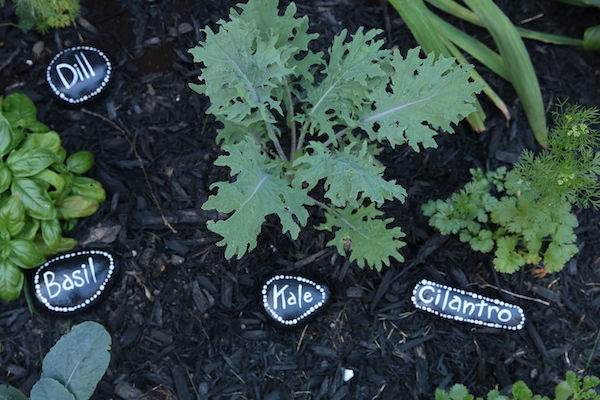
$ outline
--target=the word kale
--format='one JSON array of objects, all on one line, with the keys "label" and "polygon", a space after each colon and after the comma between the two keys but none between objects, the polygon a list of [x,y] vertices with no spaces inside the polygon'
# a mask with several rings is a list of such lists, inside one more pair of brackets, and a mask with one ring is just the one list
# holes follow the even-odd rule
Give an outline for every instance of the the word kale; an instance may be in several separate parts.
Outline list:
[{"label": "the word kale", "polygon": [[473,111],[473,95],[481,86],[471,80],[469,70],[456,64],[454,59],[430,56],[420,58],[418,49],[412,49],[404,58],[399,51],[384,50],[382,40],[375,39],[382,31],[360,29],[351,36],[345,29],[335,37],[327,56],[311,51],[308,44],[319,35],[307,33],[308,18],[295,18],[296,7],[292,2],[280,16],[276,0],[254,0],[231,10],[230,21],[219,21],[217,33],[208,27],[203,30],[206,39],[190,51],[195,62],[202,63],[200,84],[190,84],[193,89],[208,96],[211,104],[207,111],[221,123],[217,138],[225,153],[216,160],[215,165],[229,167],[232,180],[212,184],[217,190],[202,207],[229,215],[225,220],[209,221],[208,228],[224,237],[218,244],[226,247],[225,257],[238,257],[255,248],[265,218],[273,214],[278,217],[283,232],[295,240],[309,219],[309,207],[318,206],[324,210],[325,221],[315,228],[333,232],[333,238],[328,244],[362,266],[367,265],[379,269],[392,258],[402,261],[401,253],[403,232],[389,219],[384,219],[380,208],[386,200],[404,200],[407,192],[395,181],[384,179],[384,167],[375,159],[385,142],[393,147],[407,143],[414,149],[436,147],[434,137],[438,130],[453,131],[451,127]]},{"label": "the word kale", "polygon": [[504,166],[492,172],[485,173],[479,169],[471,170],[472,180],[448,199],[431,201],[422,206],[424,214],[430,217],[430,224],[444,234],[459,234],[460,240],[469,243],[474,250],[484,252],[495,251],[494,265],[499,272],[513,273],[526,264],[542,265],[547,272],[558,272],[578,251],[574,229],[578,226],[577,216],[571,212],[572,206],[597,208],[600,204],[600,153],[595,151],[600,141],[600,134],[590,127],[599,121],[599,110],[573,106],[569,107],[562,112],[563,106],[558,107],[555,126],[550,133],[548,148],[538,154],[524,151],[519,162],[509,172]]}]

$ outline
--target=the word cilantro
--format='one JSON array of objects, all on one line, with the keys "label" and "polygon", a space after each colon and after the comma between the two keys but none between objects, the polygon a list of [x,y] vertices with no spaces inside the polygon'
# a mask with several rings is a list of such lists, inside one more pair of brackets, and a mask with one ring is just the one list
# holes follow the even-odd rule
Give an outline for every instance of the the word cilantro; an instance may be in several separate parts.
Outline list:
[{"label": "the word cilantro", "polygon": [[433,138],[439,130],[452,131],[451,123],[456,123],[473,111],[473,95],[481,87],[469,79],[469,70],[457,65],[453,59],[431,56],[419,58],[419,49],[412,49],[404,58],[399,52],[382,49],[383,41],[375,39],[382,31],[360,29],[351,36],[345,29],[334,40],[327,57],[309,50],[309,43],[319,35],[307,33],[308,18],[295,18],[296,7],[292,2],[280,16],[277,0],[253,0],[239,6],[242,12],[232,9],[229,21],[219,21],[217,33],[209,28],[203,29],[206,39],[190,51],[195,62],[202,63],[200,84],[191,84],[192,89],[209,97],[211,104],[207,112],[213,114],[222,125],[217,138],[226,154],[219,157],[215,164],[230,168],[232,180],[213,184],[218,191],[202,207],[230,215],[226,220],[209,221],[208,228],[224,238],[217,244],[226,246],[225,257],[239,257],[254,248],[263,223],[268,215],[275,214],[280,220],[282,231],[295,240],[309,219],[308,207],[316,205],[325,210],[325,222],[316,228],[335,233],[328,245],[335,246],[342,255],[349,253],[352,261],[380,269],[392,258],[403,261],[399,252],[404,234],[378,209],[386,200],[404,200],[406,192],[400,185],[383,177],[384,168],[375,158],[385,141],[393,147],[407,143],[418,152],[419,147],[437,147]]},{"label": "the word cilantro", "polygon": [[430,218],[430,224],[444,234],[459,234],[461,241],[469,243],[474,250],[484,252],[495,251],[494,265],[499,272],[513,273],[526,264],[537,264],[543,266],[547,272],[558,272],[577,252],[575,229],[578,223],[576,216],[571,211],[573,206],[598,208],[600,204],[600,153],[594,152],[600,142],[600,134],[590,126],[600,121],[599,110],[573,106],[560,113],[562,105],[555,114],[557,123],[550,134],[548,148],[537,155],[529,151],[524,152],[519,163],[509,172],[503,167],[493,172],[484,173],[480,170],[471,170],[473,180],[447,200],[430,201],[423,206],[423,213]]}]

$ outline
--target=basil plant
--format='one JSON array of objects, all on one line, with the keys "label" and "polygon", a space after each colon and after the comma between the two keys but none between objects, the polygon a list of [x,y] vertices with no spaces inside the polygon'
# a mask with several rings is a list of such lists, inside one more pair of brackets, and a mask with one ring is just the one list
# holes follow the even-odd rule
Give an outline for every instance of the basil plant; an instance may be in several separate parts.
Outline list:
[{"label": "basil plant", "polygon": [[63,237],[63,232],[74,227],[77,219],[93,214],[105,198],[105,192],[100,183],[93,179],[82,176],[92,167],[94,160],[93,154],[87,151],[76,152],[68,157],[66,151],[61,145],[59,134],[37,120],[35,104],[24,94],[12,94],[0,99],[0,298],[9,301],[18,298],[24,283],[23,269],[35,268],[46,261],[45,257],[71,249],[78,243],[75,239]]}]

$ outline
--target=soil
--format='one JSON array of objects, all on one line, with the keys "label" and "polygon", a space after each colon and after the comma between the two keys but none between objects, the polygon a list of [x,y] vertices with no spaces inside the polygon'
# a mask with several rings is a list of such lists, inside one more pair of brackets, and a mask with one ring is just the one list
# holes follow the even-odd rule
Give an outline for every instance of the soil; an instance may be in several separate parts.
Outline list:
[{"label": "soil", "polygon": [[[383,210],[395,218],[406,233],[405,261],[378,272],[357,267],[326,246],[328,234],[307,227],[297,241],[281,235],[277,224],[265,224],[257,248],[240,260],[226,260],[217,236],[206,229],[205,222],[214,215],[199,208],[210,193],[209,184],[226,178],[227,170],[212,165],[218,155],[213,118],[206,116],[207,99],[191,91],[186,84],[199,74],[187,51],[201,39],[198,29],[226,17],[233,2],[218,0],[191,1],[143,0],[82,2],[82,19],[74,26],[45,34],[25,33],[10,25],[0,25],[0,95],[16,92],[29,94],[39,108],[39,119],[60,133],[67,151],[92,150],[97,160],[91,175],[102,182],[109,196],[96,214],[81,221],[72,234],[83,248],[106,248],[120,257],[122,273],[111,295],[97,308],[70,318],[29,311],[24,297],[10,303],[0,303],[0,384],[12,384],[27,393],[39,377],[43,355],[70,326],[88,319],[102,323],[113,336],[112,361],[93,399],[432,399],[435,388],[462,381],[479,394],[523,379],[535,391],[548,394],[567,370],[600,376],[600,213],[578,209],[578,253],[561,273],[536,278],[530,266],[511,276],[495,273],[490,256],[475,252],[456,238],[437,235],[419,209],[429,199],[444,198],[467,182],[470,167],[493,169],[514,162],[523,148],[538,149],[512,87],[482,67],[477,68],[507,102],[513,119],[509,123],[486,101],[487,131],[477,135],[463,122],[453,135],[439,135],[439,148],[417,153],[406,147],[382,153],[387,177],[396,179],[409,191],[406,203],[387,203]],[[410,301],[412,287],[423,277],[523,306],[528,319],[525,330],[513,332],[457,323],[415,310]],[[84,108],[66,108],[51,96],[44,81],[45,66],[57,51],[74,44],[94,44],[108,53],[117,68],[107,96]],[[590,106],[600,106],[600,60],[598,53],[527,41],[548,110],[560,98]],[[257,288],[264,276],[282,271],[324,276],[333,290],[332,302],[320,316],[301,329],[283,330],[269,324],[257,299]],[[299,14],[309,16],[311,30],[321,34],[314,47],[322,51],[344,27],[352,32],[360,26],[383,29],[387,48],[397,47],[404,53],[416,43],[398,15],[385,1],[298,1]],[[585,27],[599,23],[599,12],[552,2],[498,0],[511,19],[532,28],[581,38]],[[12,3],[0,9],[0,21],[16,21]],[[486,42],[490,40],[485,31],[456,23]],[[343,369],[353,369],[355,377],[344,383]]]}]

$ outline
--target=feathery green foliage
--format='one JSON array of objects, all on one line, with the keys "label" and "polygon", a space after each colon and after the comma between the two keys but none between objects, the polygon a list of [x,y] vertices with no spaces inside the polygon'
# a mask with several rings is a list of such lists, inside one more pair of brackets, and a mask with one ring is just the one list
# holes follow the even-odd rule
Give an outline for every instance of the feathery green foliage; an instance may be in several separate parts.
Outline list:
[{"label": "feathery green foliage", "polygon": [[8,301],[19,297],[25,279],[21,268],[35,268],[44,262],[46,256],[68,250],[76,244],[76,240],[62,236],[64,230],[73,229],[77,219],[93,214],[105,198],[105,193],[100,183],[90,178],[80,176],[92,167],[94,159],[92,153],[84,151],[67,156],[58,134],[36,119],[36,109],[32,101],[24,94],[12,94],[0,100],[0,298]]},{"label": "feathery green foliage", "polygon": [[461,241],[470,243],[474,250],[485,252],[495,251],[494,265],[499,272],[513,273],[526,264],[542,264],[548,272],[556,272],[562,269],[567,261],[577,253],[575,229],[578,222],[571,210],[573,206],[598,208],[600,204],[600,153],[594,151],[600,143],[600,133],[592,129],[592,125],[600,121],[600,114],[597,109],[572,106],[565,109],[561,105],[556,113],[556,124],[549,137],[548,149],[536,155],[529,151],[524,152],[519,163],[508,173],[504,167],[492,172],[484,173],[480,170],[471,170],[472,180],[447,200],[431,201],[422,206],[424,214],[430,217],[430,224],[444,234],[459,234]]},{"label": "feathery green foliage", "polygon": [[204,29],[205,39],[190,51],[195,62],[202,63],[200,84],[191,84],[191,88],[211,99],[207,112],[213,114],[222,125],[217,138],[226,154],[217,159],[216,165],[229,167],[233,180],[214,183],[217,192],[202,207],[230,215],[226,220],[208,222],[207,227],[224,238],[217,244],[226,246],[225,256],[239,258],[256,247],[258,235],[267,216],[277,215],[283,232],[295,239],[308,220],[308,207],[316,205],[325,210],[326,221],[317,228],[333,232],[334,238],[329,243],[358,263],[380,269],[392,259],[403,260],[398,249],[403,246],[401,230],[389,219],[383,219],[379,207],[387,200],[404,200],[406,192],[399,184],[384,178],[384,167],[375,159],[384,142],[396,146],[407,144],[417,151],[422,147],[437,147],[433,138],[439,130],[452,132],[452,126],[473,111],[474,94],[482,85],[470,81],[470,68],[457,65],[453,58],[419,57],[419,49],[413,49],[404,57],[397,51],[383,49],[383,41],[376,38],[382,31],[358,29],[353,35],[344,30],[335,37],[326,57],[309,49],[309,43],[319,35],[308,33],[308,17],[296,18],[296,5],[292,3],[280,15],[277,0],[254,0],[231,10],[230,21],[219,21],[217,32],[208,27]]},{"label": "feathery green foliage", "polygon": [[46,33],[49,29],[65,27],[74,23],[75,19],[79,16],[80,10],[79,0],[13,0],[16,5],[16,13],[19,19],[19,26],[22,30],[27,31],[33,28],[37,29],[40,33]]},{"label": "feathery green foliage", "polygon": [[[437,389],[435,393],[435,400],[541,400],[550,400],[549,397],[533,393],[523,381],[518,381],[512,385],[511,392],[507,395],[503,395],[496,389],[490,391],[485,398],[481,397],[476,397],[469,393],[468,388],[461,384],[456,384],[448,391]],[[574,372],[570,371],[566,375],[566,380],[561,382],[555,387],[553,400],[581,400],[585,399],[600,400],[600,394],[596,390],[600,384],[600,379],[594,376],[579,377]]]}]

